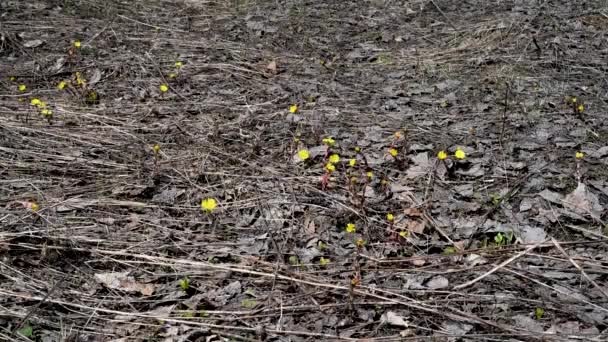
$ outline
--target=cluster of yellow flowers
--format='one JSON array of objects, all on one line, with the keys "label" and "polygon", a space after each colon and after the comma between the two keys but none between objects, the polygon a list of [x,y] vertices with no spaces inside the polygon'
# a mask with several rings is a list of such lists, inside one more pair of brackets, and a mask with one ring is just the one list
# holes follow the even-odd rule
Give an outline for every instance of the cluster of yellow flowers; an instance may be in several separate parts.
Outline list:
[{"label": "cluster of yellow flowers", "polygon": [[[461,148],[457,148],[455,152],[454,157],[457,159],[462,160],[466,158],[466,154],[465,153]],[[445,160],[448,156],[447,152],[443,150],[442,150],[438,152],[437,157],[440,160]]]},{"label": "cluster of yellow flowers", "polygon": [[46,118],[49,119],[53,116],[53,112],[52,110],[48,108],[48,104],[45,102],[37,98],[33,98],[30,102],[31,105],[37,107],[39,111],[40,114]]}]

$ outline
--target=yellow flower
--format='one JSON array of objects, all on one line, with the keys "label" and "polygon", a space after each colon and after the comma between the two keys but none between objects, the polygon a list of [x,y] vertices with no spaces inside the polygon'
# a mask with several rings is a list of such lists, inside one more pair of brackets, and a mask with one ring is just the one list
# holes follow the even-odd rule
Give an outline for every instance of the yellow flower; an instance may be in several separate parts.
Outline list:
[{"label": "yellow flower", "polygon": [[180,61],[176,61],[175,63],[175,67],[177,68],[181,68],[183,65],[184,64]]},{"label": "yellow flower", "polygon": [[577,98],[576,97],[572,97],[571,100],[571,102],[574,103],[572,104],[577,103]]},{"label": "yellow flower", "polygon": [[408,232],[406,231],[402,231],[399,233],[399,237],[400,236],[404,238],[408,236]]},{"label": "yellow flower", "polygon": [[305,160],[307,160],[310,156],[309,151],[304,149],[305,150],[300,150],[298,153],[299,158],[304,161]]},{"label": "yellow flower", "polygon": [[372,171],[368,171],[366,174],[367,176],[370,180],[373,179],[374,175]]},{"label": "yellow flower", "polygon": [[53,114],[52,110],[46,109],[42,109],[40,113],[44,116],[47,117],[51,117]]},{"label": "yellow flower", "polygon": [[336,170],[335,165],[334,165],[331,163],[327,163],[325,167],[328,170],[326,171],[332,172]]},{"label": "yellow flower", "polygon": [[577,160],[578,159],[583,159],[585,155],[583,152],[576,152],[575,156]]},{"label": "yellow flower", "polygon": [[212,212],[217,206],[217,201],[213,198],[207,198],[203,200],[202,199],[201,206],[202,210],[206,212]]},{"label": "yellow flower", "polygon": [[33,98],[30,103],[32,104],[30,105],[36,106],[40,104],[42,102],[37,98]]},{"label": "yellow flower", "polygon": [[161,84],[159,88],[162,93],[163,91],[163,93],[168,91],[169,88],[168,87],[166,84]]},{"label": "yellow flower", "polygon": [[355,224],[351,223],[348,223],[346,227],[346,232],[350,233],[354,233],[356,230]]},{"label": "yellow flower", "polygon": [[155,144],[153,147],[153,150],[155,154],[158,154],[161,149],[160,145],[159,144]]},{"label": "yellow flower", "polygon": [[81,42],[77,40],[73,42],[73,46],[78,49],[79,48],[81,48]]},{"label": "yellow flower", "polygon": [[321,266],[325,266],[329,264],[330,260],[331,259],[327,258],[321,257],[319,261]]},{"label": "yellow flower", "polygon": [[577,108],[578,112],[580,113],[584,112],[585,107],[583,106],[585,105],[580,104]]},{"label": "yellow flower", "polygon": [[9,76],[9,80],[11,81],[15,81],[16,79],[16,77],[14,76]]},{"label": "yellow flower", "polygon": [[171,73],[167,76],[172,79],[177,77],[178,76],[174,73]]},{"label": "yellow flower", "polygon": [[333,154],[329,156],[329,162],[333,164],[335,164],[339,162],[340,160],[340,158],[338,154]]},{"label": "yellow flower", "polygon": [[360,153],[361,152],[361,148],[357,146],[356,148],[355,146],[355,151],[356,153]]},{"label": "yellow flower", "polygon": [[392,213],[388,213],[387,215],[387,219],[389,222],[393,222],[394,220],[394,215]]},{"label": "yellow flower", "polygon": [[352,168],[353,167],[356,165],[356,159],[350,159],[349,164]]},{"label": "yellow flower", "polygon": [[65,81],[62,81],[58,83],[57,88],[60,90],[62,90],[66,88],[67,84]]},{"label": "yellow flower", "polygon": [[398,154],[398,150],[394,148],[390,148],[392,149],[389,149],[389,154],[394,157],[396,157]]},{"label": "yellow flower", "polygon": [[26,85],[22,84],[18,86],[18,90],[22,92],[26,91],[27,88]]},{"label": "yellow flower", "polygon": [[360,238],[356,240],[356,245],[358,248],[362,248],[365,244],[365,240],[364,240]]},{"label": "yellow flower", "polygon": [[39,209],[39,205],[35,202],[31,202],[29,205],[30,209],[33,211],[37,211]]},{"label": "yellow flower", "polygon": [[444,151],[442,150],[438,152],[437,157],[440,160],[445,160],[447,157],[447,153]]},{"label": "yellow flower", "polygon": [[38,102],[37,106],[41,109],[47,107],[47,103],[43,101],[38,101]]},{"label": "yellow flower", "polygon": [[326,138],[325,138],[321,141],[328,146],[334,146],[335,142],[335,140],[333,138],[330,137]]},{"label": "yellow flower", "polygon": [[298,107],[295,103],[293,106],[292,104],[289,108],[290,113],[296,113],[298,111]]},{"label": "yellow flower", "polygon": [[458,148],[455,152],[455,157],[458,159],[465,159],[466,155],[464,151],[462,149]]}]

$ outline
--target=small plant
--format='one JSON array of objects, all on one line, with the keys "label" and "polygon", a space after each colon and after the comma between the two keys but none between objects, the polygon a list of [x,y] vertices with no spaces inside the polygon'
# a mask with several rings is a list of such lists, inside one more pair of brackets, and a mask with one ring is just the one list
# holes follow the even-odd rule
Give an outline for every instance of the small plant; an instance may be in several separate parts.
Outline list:
[{"label": "small plant", "polygon": [[452,246],[448,246],[444,248],[442,252],[443,255],[452,255],[456,253],[456,248]]},{"label": "small plant", "polygon": [[324,251],[327,247],[327,243],[326,245],[323,241],[318,241],[317,245],[317,249],[320,251]]},{"label": "small plant", "polygon": [[179,281],[179,285],[182,290],[182,291],[187,292],[187,291],[190,287],[190,283],[188,278],[186,275],[184,278]]},{"label": "small plant", "polygon": [[495,246],[499,247],[503,247],[512,243],[514,235],[512,231],[510,231],[506,234],[501,233],[503,232],[499,232],[495,235],[494,240]]},{"label": "small plant", "polygon": [[545,311],[544,309],[540,307],[536,307],[535,310],[535,318],[538,320],[542,319],[544,315]]},{"label": "small plant", "polygon": [[291,265],[294,266],[298,266],[300,265],[299,258],[297,256],[293,255],[291,256],[290,256],[288,260]]},{"label": "small plant", "polygon": [[581,181],[582,176],[581,167],[582,162],[585,156],[586,155],[582,152],[578,151],[575,155],[576,161],[576,170],[575,175],[578,183],[582,182]]},{"label": "small plant", "polygon": [[33,328],[28,324],[26,324],[15,332],[27,338],[29,338],[33,337]]},{"label": "small plant", "polygon": [[254,308],[258,304],[256,300],[246,298],[241,301],[241,306],[244,308],[250,309]]},{"label": "small plant", "polygon": [[321,257],[319,261],[319,264],[324,267],[328,265],[330,263],[330,259],[329,258]]}]

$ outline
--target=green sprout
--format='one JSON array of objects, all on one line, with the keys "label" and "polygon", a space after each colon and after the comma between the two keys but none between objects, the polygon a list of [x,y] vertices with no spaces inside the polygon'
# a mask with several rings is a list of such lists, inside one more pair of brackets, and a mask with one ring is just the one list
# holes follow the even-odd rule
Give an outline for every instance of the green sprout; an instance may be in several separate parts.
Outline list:
[{"label": "green sprout", "polygon": [[187,276],[184,277],[184,278],[180,280],[179,284],[181,289],[185,292],[190,288],[190,285],[189,280]]}]

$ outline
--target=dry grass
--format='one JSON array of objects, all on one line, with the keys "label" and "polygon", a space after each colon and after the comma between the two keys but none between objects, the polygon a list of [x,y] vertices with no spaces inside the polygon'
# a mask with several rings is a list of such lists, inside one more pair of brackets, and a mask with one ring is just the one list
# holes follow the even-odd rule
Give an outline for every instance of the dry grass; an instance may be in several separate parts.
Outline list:
[{"label": "dry grass", "polygon": [[[205,340],[213,335],[222,340],[455,340],[464,333],[468,340],[601,340],[606,338],[606,239],[599,219],[547,217],[558,208],[536,196],[545,187],[567,194],[575,187],[573,151],[595,151],[607,143],[605,44],[601,39],[608,18],[597,2],[517,5],[434,1],[310,3],[290,1],[142,2],[37,1],[10,5],[0,25],[0,78],[0,340],[28,339],[17,334],[18,328],[34,327],[32,340],[109,341]],[[322,155],[309,163],[293,163],[299,148],[315,149],[326,136],[335,136],[343,162],[355,156],[354,146],[361,146],[375,177],[362,208],[349,187],[346,162],[340,164],[327,189],[320,186],[324,163]],[[539,226],[556,240],[514,244],[497,248],[481,247],[481,239],[495,237],[495,227]],[[435,152],[463,145],[469,154],[465,172],[448,179],[436,174]],[[57,82],[71,79],[76,71],[99,80],[89,86],[100,94],[101,103],[88,106],[76,92],[56,90]],[[606,205],[605,158],[590,159],[584,163],[585,181],[593,182],[602,204]],[[574,118],[562,102],[565,95],[578,95],[589,108],[583,118]],[[33,96],[48,101],[55,113],[51,122],[42,119],[28,102]],[[402,165],[385,156],[397,130],[407,135],[400,143]],[[400,225],[416,220],[426,223],[425,231],[399,238]],[[122,283],[104,286],[98,275],[127,271]],[[211,214],[202,213],[199,202],[206,197],[218,198],[219,208]],[[73,62],[66,59],[69,44],[77,38],[84,44]],[[420,153],[429,153],[431,166],[412,176]],[[168,79],[176,60],[185,62],[176,80]],[[444,251],[453,244],[473,247],[447,256]],[[532,211],[519,212],[520,204],[525,198],[535,201]],[[387,212],[398,214],[398,226],[385,221]],[[343,233],[348,222],[358,225],[356,235]],[[354,248],[355,236],[367,240],[364,248]],[[543,308],[547,316],[534,320],[534,308]],[[37,48],[22,47],[36,38],[44,42]],[[463,186],[470,186],[475,195],[462,198]],[[289,105],[299,103],[300,112],[289,116]],[[178,285],[187,276],[191,285],[186,292]],[[23,207],[33,201],[41,206],[36,212]],[[488,199],[498,192],[504,197],[493,205]],[[19,94],[15,85],[26,84],[29,91]],[[482,176],[465,174],[478,165]],[[318,265],[321,255],[331,260],[328,266]],[[161,94],[158,88],[168,82],[171,91]],[[351,287],[352,276],[361,276],[360,284]],[[151,149],[156,143],[162,147],[158,156]],[[420,216],[403,215],[413,207]],[[389,318],[403,317],[407,327]],[[277,71],[267,68],[275,60]],[[388,181],[388,192],[379,180]]]}]

